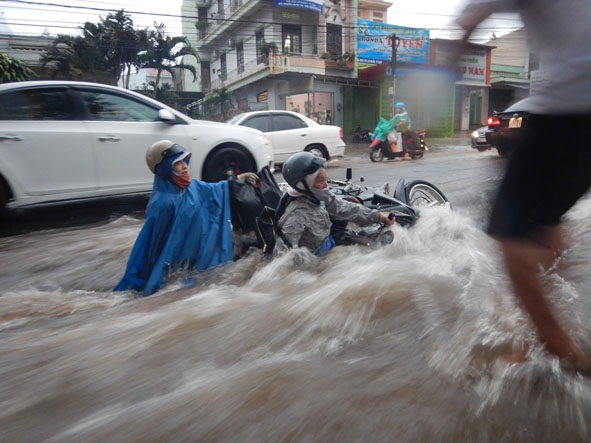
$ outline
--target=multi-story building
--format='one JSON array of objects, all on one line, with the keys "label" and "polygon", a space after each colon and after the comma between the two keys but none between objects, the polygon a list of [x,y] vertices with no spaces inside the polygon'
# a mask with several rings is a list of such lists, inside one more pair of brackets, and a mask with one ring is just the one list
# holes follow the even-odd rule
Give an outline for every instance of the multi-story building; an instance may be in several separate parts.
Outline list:
[{"label": "multi-story building", "polygon": [[344,104],[351,95],[351,88],[377,86],[370,82],[357,79],[356,49],[357,45],[357,18],[385,19],[389,2],[376,0],[183,0],[183,33],[199,53],[200,62],[189,56],[184,62],[200,66],[197,82],[188,73],[184,78],[184,89],[202,91],[206,94],[224,88],[232,95],[234,112],[264,109],[283,109],[301,112],[322,123],[330,123],[352,128],[352,118],[344,115]]},{"label": "multi-story building", "polygon": [[501,111],[514,102],[529,95],[530,91],[530,78],[532,71],[537,71],[539,61],[535,54],[531,54],[527,41],[526,32],[524,28],[493,39],[486,44],[493,46],[491,64],[491,86],[489,104],[489,112],[496,110]]}]

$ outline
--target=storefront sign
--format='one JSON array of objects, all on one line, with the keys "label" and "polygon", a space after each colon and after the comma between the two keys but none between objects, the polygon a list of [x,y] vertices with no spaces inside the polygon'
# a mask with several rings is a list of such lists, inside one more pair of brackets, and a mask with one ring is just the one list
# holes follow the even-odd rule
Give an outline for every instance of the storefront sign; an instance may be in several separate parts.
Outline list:
[{"label": "storefront sign", "polygon": [[322,12],[324,0],[274,0],[272,4],[276,7],[293,8],[311,10],[320,13]]},{"label": "storefront sign", "polygon": [[421,29],[401,27],[379,22],[375,22],[359,19],[358,22],[358,51],[357,56],[359,64],[368,64],[373,65],[392,60],[392,35],[394,34],[400,39],[397,48],[397,62],[421,63],[426,64],[429,62],[429,31],[425,29]]},{"label": "storefront sign", "polygon": [[486,68],[487,54],[485,50],[467,50],[462,53],[457,64],[458,69],[461,76],[461,81],[486,84]]},{"label": "storefront sign", "polygon": [[[476,85],[480,84],[486,87],[488,78],[487,73],[487,49],[469,49],[463,50],[456,64],[459,75],[457,80],[469,84]],[[435,56],[434,65],[447,66],[451,63],[455,53],[455,48],[453,45],[440,42],[435,48]]]}]

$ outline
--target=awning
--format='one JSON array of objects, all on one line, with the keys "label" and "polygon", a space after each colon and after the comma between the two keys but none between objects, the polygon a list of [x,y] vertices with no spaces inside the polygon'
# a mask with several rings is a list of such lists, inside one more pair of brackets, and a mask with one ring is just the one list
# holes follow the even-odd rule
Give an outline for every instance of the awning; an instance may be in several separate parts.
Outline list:
[{"label": "awning", "polygon": [[489,84],[478,82],[462,80],[461,81],[457,81],[454,83],[458,86],[465,86],[482,87],[489,88],[490,86]]}]

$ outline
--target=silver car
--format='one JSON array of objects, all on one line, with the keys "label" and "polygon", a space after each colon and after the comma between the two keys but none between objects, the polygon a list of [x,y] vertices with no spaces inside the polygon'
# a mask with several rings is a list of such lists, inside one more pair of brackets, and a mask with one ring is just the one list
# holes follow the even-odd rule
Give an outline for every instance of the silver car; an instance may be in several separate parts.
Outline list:
[{"label": "silver car", "polygon": [[195,120],[155,100],[131,91],[107,85],[67,81],[37,81],[0,84],[0,210],[54,202],[148,192],[152,189],[153,177],[145,162],[145,150],[157,140],[168,139],[180,144],[192,152],[190,170],[192,177],[207,181],[216,181],[227,178],[228,174],[248,171],[255,172],[266,166],[273,166],[273,152],[268,140],[261,131],[222,123]]},{"label": "silver car", "polygon": [[471,144],[472,148],[478,149],[478,151],[482,152],[490,149],[491,147],[486,138],[486,134],[489,130],[488,126],[483,126],[472,132],[470,136],[471,140]]}]

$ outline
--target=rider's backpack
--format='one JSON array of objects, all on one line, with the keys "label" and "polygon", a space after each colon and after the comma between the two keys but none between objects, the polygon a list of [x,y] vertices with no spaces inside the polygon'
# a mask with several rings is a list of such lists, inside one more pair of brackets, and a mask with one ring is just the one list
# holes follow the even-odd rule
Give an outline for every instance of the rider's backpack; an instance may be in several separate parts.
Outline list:
[{"label": "rider's backpack", "polygon": [[257,173],[260,180],[253,186],[243,181],[237,180],[229,180],[233,230],[245,234],[256,231],[256,219],[262,212],[265,207],[275,208],[278,204],[282,194],[282,192],[273,175],[266,166]]}]

